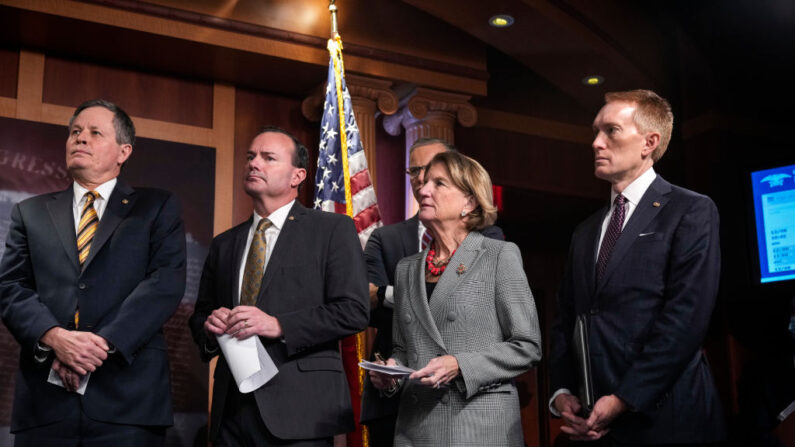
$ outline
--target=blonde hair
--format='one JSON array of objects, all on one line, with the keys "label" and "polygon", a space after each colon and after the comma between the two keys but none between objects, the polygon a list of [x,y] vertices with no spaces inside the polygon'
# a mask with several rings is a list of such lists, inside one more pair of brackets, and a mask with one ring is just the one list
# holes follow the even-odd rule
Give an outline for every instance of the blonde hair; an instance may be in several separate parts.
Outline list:
[{"label": "blonde hair", "polygon": [[633,114],[633,120],[640,133],[657,132],[661,135],[659,142],[652,154],[652,158],[655,163],[661,158],[667,149],[671,137],[674,119],[670,104],[666,100],[650,90],[639,89],[628,91],[606,93],[604,98],[606,103],[615,102],[626,102],[634,104],[636,108]]},{"label": "blonde hair", "polygon": [[492,184],[489,175],[483,167],[475,160],[458,152],[452,151],[448,151],[436,154],[426,167],[426,173],[434,164],[441,164],[446,168],[454,185],[464,193],[473,197],[476,207],[467,215],[466,226],[467,230],[481,230],[493,224],[497,217],[497,208],[493,205]]}]

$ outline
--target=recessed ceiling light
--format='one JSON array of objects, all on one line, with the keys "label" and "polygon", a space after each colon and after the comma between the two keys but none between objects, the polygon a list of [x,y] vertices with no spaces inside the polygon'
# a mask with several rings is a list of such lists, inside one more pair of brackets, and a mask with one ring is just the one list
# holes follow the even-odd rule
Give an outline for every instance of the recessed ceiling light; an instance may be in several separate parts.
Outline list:
[{"label": "recessed ceiling light", "polygon": [[512,16],[505,14],[501,14],[493,16],[489,19],[489,24],[494,27],[499,28],[505,28],[510,26],[514,23],[514,19]]},{"label": "recessed ceiling light", "polygon": [[583,78],[582,81],[583,84],[589,86],[593,86],[600,85],[604,82],[604,78],[602,76],[598,75],[590,75]]}]

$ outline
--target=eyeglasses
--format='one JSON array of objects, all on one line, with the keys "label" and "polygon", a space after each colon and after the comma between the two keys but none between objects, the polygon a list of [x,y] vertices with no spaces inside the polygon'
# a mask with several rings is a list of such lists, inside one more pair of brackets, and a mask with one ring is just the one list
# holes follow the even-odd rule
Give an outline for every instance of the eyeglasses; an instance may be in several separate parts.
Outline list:
[{"label": "eyeglasses", "polygon": [[425,166],[409,166],[405,171],[406,174],[413,178],[419,176],[421,172],[425,169]]}]

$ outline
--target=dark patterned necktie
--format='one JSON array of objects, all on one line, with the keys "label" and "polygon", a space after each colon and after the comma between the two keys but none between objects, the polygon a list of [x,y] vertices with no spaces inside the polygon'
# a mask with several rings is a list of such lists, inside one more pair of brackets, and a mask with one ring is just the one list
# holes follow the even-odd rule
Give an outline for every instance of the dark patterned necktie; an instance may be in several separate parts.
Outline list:
[{"label": "dark patterned necktie", "polygon": [[597,260],[597,281],[601,280],[603,274],[615,244],[621,233],[626,214],[625,209],[626,198],[620,194],[615,199],[615,204],[613,213],[607,229],[603,238],[600,248]]},{"label": "dark patterned necktie", "polygon": [[240,296],[240,305],[254,306],[256,303],[265,269],[266,251],[266,245],[265,230],[273,224],[267,219],[261,219],[256,228],[246,260]]},{"label": "dark patterned necktie", "polygon": [[98,216],[94,206],[95,199],[100,195],[94,191],[90,191],[85,194],[85,202],[81,211],[81,216],[78,224],[77,235],[77,245],[80,265],[83,266],[89,254],[92,242],[98,226]]},{"label": "dark patterned necktie", "polygon": [[426,229],[423,233],[421,241],[421,251],[423,251],[429,247],[433,239],[427,229]]}]

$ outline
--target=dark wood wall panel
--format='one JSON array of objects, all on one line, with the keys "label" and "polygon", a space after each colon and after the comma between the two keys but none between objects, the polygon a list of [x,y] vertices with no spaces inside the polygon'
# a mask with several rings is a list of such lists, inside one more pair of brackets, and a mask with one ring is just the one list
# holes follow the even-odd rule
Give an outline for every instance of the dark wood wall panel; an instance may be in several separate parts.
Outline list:
[{"label": "dark wood wall panel", "polygon": [[12,98],[16,98],[18,76],[19,58],[19,52],[0,48],[0,96]]},{"label": "dark wood wall panel", "polygon": [[200,82],[75,61],[48,56],[45,62],[43,93],[43,101],[47,103],[70,106],[76,106],[88,99],[101,98],[115,102],[131,115],[157,120],[208,128],[212,128],[213,86],[208,82]]},{"label": "dark wood wall panel", "polygon": [[385,225],[401,221],[405,219],[405,183],[406,175],[404,171],[406,166],[405,157],[405,137],[402,133],[397,136],[390,135],[383,129],[383,116],[376,119],[376,142],[377,152],[376,157],[377,199],[382,220]]},{"label": "dark wood wall panel", "polygon": [[280,127],[294,134],[308,148],[309,154],[306,180],[299,194],[299,200],[306,206],[312,206],[314,190],[313,181],[315,175],[320,124],[311,122],[302,116],[300,100],[272,95],[259,92],[238,89],[236,93],[235,106],[235,152],[233,210],[235,224],[243,221],[250,217],[252,210],[251,202],[242,187],[242,180],[245,170],[246,152],[252,139],[263,126],[272,125]]},{"label": "dark wood wall panel", "polygon": [[456,128],[456,144],[461,151],[479,161],[489,173],[494,184],[525,189],[590,198],[606,198],[609,189],[606,182],[600,181],[593,176],[593,152],[588,145],[567,142],[488,128]]}]

